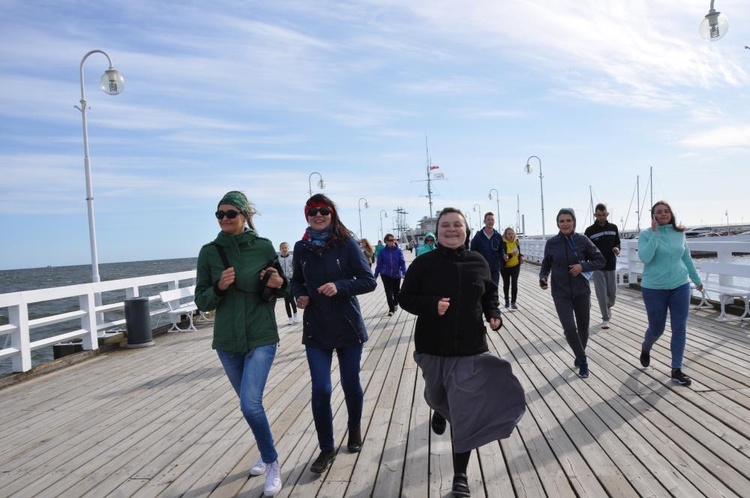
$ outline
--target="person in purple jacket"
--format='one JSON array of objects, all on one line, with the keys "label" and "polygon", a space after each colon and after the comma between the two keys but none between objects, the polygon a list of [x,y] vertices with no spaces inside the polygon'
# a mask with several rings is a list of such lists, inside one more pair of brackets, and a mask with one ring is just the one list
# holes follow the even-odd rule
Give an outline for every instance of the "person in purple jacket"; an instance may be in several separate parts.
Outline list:
[{"label": "person in purple jacket", "polygon": [[398,303],[398,296],[400,291],[401,279],[405,275],[406,271],[405,259],[401,250],[396,244],[393,234],[387,233],[384,238],[386,245],[378,254],[376,268],[374,274],[376,280],[379,274],[382,280],[389,310],[387,316],[392,316],[396,310]]}]

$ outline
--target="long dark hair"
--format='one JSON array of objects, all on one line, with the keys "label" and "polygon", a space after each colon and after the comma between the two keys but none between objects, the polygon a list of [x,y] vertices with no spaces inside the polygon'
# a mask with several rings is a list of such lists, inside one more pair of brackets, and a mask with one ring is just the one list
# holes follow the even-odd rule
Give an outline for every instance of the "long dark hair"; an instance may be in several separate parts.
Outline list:
[{"label": "long dark hair", "polygon": [[330,228],[332,236],[332,242],[337,243],[354,237],[354,233],[346,227],[340,219],[338,209],[334,202],[324,194],[315,194],[306,201],[305,214],[305,218],[307,221],[307,206],[311,204],[324,204],[332,209],[331,216],[332,218]]},{"label": "long dark hair", "polygon": [[671,219],[670,223],[675,230],[679,232],[685,232],[685,227],[681,225],[677,225],[675,215],[673,210],[669,204],[665,201],[659,200],[652,206],[651,211],[652,218],[653,218],[655,209],[658,205],[662,205],[666,206],[669,210],[671,215]]}]

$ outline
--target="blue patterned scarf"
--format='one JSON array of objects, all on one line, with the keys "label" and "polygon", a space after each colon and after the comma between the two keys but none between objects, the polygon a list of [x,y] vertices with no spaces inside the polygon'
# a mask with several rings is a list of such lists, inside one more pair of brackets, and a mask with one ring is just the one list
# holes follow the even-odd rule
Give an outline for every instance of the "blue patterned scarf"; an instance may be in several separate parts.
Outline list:
[{"label": "blue patterned scarf", "polygon": [[310,227],[308,227],[305,232],[303,240],[307,240],[311,246],[317,250],[322,252],[331,240],[332,235],[329,227],[319,232],[314,230]]}]

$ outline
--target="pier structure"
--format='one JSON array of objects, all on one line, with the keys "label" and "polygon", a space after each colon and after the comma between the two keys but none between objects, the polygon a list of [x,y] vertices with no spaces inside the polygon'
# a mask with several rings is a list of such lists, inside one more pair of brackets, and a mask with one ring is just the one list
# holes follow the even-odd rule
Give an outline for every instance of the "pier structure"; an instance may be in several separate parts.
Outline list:
[{"label": "pier structure", "polygon": [[[647,319],[639,290],[620,286],[610,329],[600,330],[594,305],[588,351],[591,377],[578,378],[549,294],[537,287],[538,266],[524,264],[520,276],[519,311],[504,312],[504,328],[488,335],[490,350],[509,361],[526,392],[527,412],[510,438],[474,450],[468,472],[472,497],[599,497],[746,496],[750,487],[750,336],[747,322],[717,323],[714,311],[690,311],[684,369],[694,382],[687,388],[670,383],[669,331],[653,348],[651,367],[641,368],[638,357]],[[155,347],[106,352],[79,364],[0,389],[0,496],[135,497],[261,497],[264,478],[248,476],[259,452],[211,344],[212,326],[204,324],[195,332],[157,336]],[[364,348],[361,377],[365,393],[362,452],[353,454],[346,450],[346,412],[335,360],[333,406],[338,455],[331,469],[321,476],[308,470],[318,450],[310,406],[310,378],[301,341],[302,324],[287,325],[283,305],[276,307],[281,342],[263,399],[279,454],[284,486],[279,496],[312,497],[449,497],[452,475],[450,431],[438,436],[430,431],[430,411],[423,399],[423,378],[412,357],[415,317],[400,309],[390,318],[381,285],[372,293],[359,297],[370,338]]]}]

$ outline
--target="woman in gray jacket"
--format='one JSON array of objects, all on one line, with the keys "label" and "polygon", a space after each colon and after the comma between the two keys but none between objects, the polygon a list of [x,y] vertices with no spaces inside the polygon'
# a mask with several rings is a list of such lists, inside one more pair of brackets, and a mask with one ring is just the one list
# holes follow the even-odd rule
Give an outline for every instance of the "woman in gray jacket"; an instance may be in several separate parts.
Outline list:
[{"label": "woman in gray jacket", "polygon": [[574,366],[579,368],[579,376],[584,379],[590,374],[585,350],[589,334],[590,312],[590,289],[589,280],[593,272],[604,267],[606,260],[589,238],[581,234],[575,233],[576,219],[572,208],[563,208],[557,214],[557,224],[560,231],[557,235],[547,240],[539,278],[541,288],[547,290],[550,273],[552,278],[552,288],[551,292],[557,313],[565,334],[566,339],[575,356]]}]

